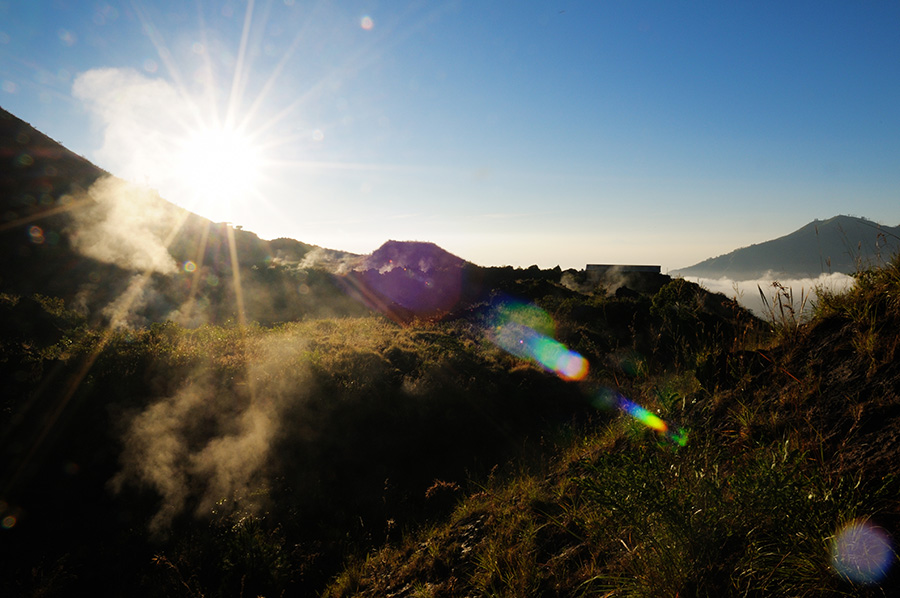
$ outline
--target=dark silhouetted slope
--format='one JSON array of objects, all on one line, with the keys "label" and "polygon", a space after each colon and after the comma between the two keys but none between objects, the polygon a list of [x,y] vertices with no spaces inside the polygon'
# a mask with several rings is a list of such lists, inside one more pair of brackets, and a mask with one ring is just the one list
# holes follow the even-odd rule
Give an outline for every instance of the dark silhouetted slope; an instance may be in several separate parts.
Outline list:
[{"label": "dark silhouetted slope", "polygon": [[[186,322],[217,322],[238,316],[232,255],[236,256],[244,287],[244,303],[248,320],[283,321],[326,310],[333,315],[362,312],[351,299],[333,299],[340,292],[331,275],[298,275],[297,266],[312,250],[329,251],[291,239],[262,240],[254,233],[211,221],[168,202],[153,191],[130,186],[72,152],[8,112],[0,109],[0,291],[25,297],[36,293],[60,298],[92,319],[107,317],[104,312],[136,284],[136,275],[148,274],[142,292],[130,306],[140,323],[174,318]],[[187,317],[181,308],[188,303],[193,315]]]}]

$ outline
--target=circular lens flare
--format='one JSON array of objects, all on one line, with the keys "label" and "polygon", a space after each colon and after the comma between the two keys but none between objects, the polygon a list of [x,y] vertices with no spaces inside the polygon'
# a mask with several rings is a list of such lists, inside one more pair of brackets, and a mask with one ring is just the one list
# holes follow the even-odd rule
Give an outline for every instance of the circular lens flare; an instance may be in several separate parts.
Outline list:
[{"label": "circular lens flare", "polygon": [[831,566],[843,577],[854,583],[869,585],[877,583],[883,579],[896,558],[892,545],[891,537],[887,532],[865,520],[854,520],[843,526],[835,535],[830,544]]}]

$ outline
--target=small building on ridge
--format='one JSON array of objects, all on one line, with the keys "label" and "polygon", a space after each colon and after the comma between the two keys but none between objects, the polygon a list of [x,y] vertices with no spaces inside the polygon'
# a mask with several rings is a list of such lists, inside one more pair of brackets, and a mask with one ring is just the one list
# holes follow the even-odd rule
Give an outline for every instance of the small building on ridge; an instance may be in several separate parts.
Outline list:
[{"label": "small building on ridge", "polygon": [[657,265],[623,265],[601,264],[587,264],[585,269],[589,273],[595,276],[603,276],[607,274],[632,273],[642,273],[661,274],[661,266]]}]

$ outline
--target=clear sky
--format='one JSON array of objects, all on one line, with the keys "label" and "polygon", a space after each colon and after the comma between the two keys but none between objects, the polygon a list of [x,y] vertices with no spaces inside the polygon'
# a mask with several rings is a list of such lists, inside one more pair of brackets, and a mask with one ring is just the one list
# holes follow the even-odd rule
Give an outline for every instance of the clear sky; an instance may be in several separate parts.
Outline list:
[{"label": "clear sky", "polygon": [[893,226],[900,224],[900,2],[799,2],[487,1],[128,0],[0,0],[0,105],[112,173],[159,189],[163,196],[213,219],[231,221],[268,239],[283,236],[331,248],[368,254],[388,239],[433,241],[459,256],[482,265],[583,267],[587,263],[652,263],[672,270],[754,243],[784,235],[817,218],[851,213]]}]

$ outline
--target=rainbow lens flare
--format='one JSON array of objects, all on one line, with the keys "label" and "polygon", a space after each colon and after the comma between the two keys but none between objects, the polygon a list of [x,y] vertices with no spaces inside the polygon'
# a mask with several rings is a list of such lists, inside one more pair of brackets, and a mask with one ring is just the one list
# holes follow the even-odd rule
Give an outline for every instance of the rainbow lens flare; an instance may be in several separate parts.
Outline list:
[{"label": "rainbow lens flare", "polygon": [[[584,380],[588,372],[588,363],[585,358],[551,337],[555,334],[555,323],[548,313],[535,305],[506,300],[493,310],[490,338],[498,346],[513,355],[534,361],[566,381]],[[589,402],[595,407],[603,409],[620,409],[644,425],[654,430],[679,446],[686,446],[688,433],[682,429],[674,430],[661,418],[625,397],[621,393],[604,387],[592,395]]]},{"label": "rainbow lens flare", "polygon": [[594,395],[592,403],[595,407],[607,409],[616,408],[626,413],[637,421],[667,438],[679,446],[685,446],[687,442],[687,432],[682,429],[674,430],[662,419],[645,408],[630,400],[618,392],[610,389],[603,389]]},{"label": "rainbow lens flare", "polygon": [[847,523],[835,535],[830,542],[831,565],[839,575],[854,583],[866,585],[878,583],[884,578],[897,557],[893,549],[890,535],[883,529],[865,520],[858,519]]},{"label": "rainbow lens flare", "polygon": [[509,353],[519,357],[537,362],[545,369],[554,373],[564,380],[575,381],[584,379],[588,371],[588,361],[576,352],[570,350],[563,344],[550,337],[556,330],[551,316],[537,306],[518,303],[508,303],[500,306],[495,311],[491,337],[494,343]]},{"label": "rainbow lens flare", "polygon": [[643,407],[629,400],[623,398],[620,405],[621,409],[627,413],[632,417],[646,426],[660,433],[664,434],[668,432],[668,426],[663,420]]}]

